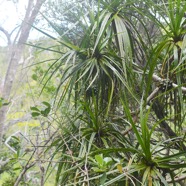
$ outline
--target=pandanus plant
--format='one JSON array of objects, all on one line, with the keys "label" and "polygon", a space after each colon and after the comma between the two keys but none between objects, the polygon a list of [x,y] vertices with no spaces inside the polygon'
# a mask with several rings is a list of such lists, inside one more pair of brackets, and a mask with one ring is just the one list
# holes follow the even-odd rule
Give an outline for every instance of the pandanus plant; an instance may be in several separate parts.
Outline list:
[{"label": "pandanus plant", "polygon": [[[61,56],[51,65],[43,79],[45,82],[44,87],[61,67],[60,81],[55,96],[56,108],[61,111],[61,117],[66,118],[58,123],[61,130],[59,137],[55,140],[47,150],[55,148],[52,159],[58,159],[57,165],[56,185],[108,185],[171,185],[184,184],[186,166],[185,161],[185,135],[182,131],[185,124],[185,91],[186,73],[185,51],[186,47],[185,26],[185,20],[186,2],[179,0],[158,1],[108,0],[99,0],[91,4],[87,4],[86,14],[80,13],[79,22],[75,23],[74,28],[78,23],[82,26],[84,34],[80,40],[75,44],[64,36],[56,38],[45,32],[35,28],[58,43],[65,52],[55,50]],[[44,16],[55,31],[61,35],[59,27]],[[81,8],[82,2],[75,3],[75,7]]]}]

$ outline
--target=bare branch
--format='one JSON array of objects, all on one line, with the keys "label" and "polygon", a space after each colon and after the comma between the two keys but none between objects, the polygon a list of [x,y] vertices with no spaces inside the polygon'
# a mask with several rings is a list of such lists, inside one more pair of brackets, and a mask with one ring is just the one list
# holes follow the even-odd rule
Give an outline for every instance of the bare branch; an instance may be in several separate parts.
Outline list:
[{"label": "bare branch", "polygon": [[[174,182],[179,182],[183,180],[186,180],[186,175],[182,176],[179,177],[175,178],[174,177]],[[173,180],[167,180],[168,183],[173,183]]]},{"label": "bare branch", "polygon": [[[34,146],[34,150],[31,155],[29,159],[21,172],[17,178],[15,183],[14,186],[18,186],[21,180],[27,171],[28,170],[35,165],[38,161],[38,159],[40,159],[42,155],[45,151],[44,150],[39,153],[37,159],[33,161],[33,159],[32,161],[33,157],[35,154],[37,150],[36,146]],[[45,143],[44,146],[45,146],[54,138],[58,131],[55,131]]]},{"label": "bare branch", "polygon": [[27,163],[24,168],[22,172],[21,172],[16,180],[15,184],[14,185],[14,186],[18,186],[22,178],[27,171],[29,169],[35,165],[35,162],[30,163],[30,160],[31,162],[33,155],[34,157],[35,152],[36,151],[34,151],[27,162]]},{"label": "bare branch", "polygon": [[5,30],[1,25],[0,27],[0,31],[3,32],[7,39],[8,43],[9,46],[11,43],[11,42],[10,38],[11,34],[9,34],[7,30]]},{"label": "bare branch", "polygon": [[[165,81],[167,79],[163,79],[158,76],[154,74],[153,75],[152,77],[154,81],[159,82]],[[183,87],[182,85],[181,89],[183,93],[186,93],[186,87]],[[181,87],[180,86],[174,83],[172,83],[172,86],[175,88]]]}]

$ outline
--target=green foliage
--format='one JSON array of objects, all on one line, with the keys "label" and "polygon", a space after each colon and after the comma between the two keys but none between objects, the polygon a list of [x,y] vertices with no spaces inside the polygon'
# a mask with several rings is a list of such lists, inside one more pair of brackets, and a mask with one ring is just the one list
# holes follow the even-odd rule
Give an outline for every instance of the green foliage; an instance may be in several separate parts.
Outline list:
[{"label": "green foliage", "polygon": [[7,101],[3,98],[1,97],[0,97],[0,108],[3,106],[9,105],[11,103]]},{"label": "green foliage", "polygon": [[[39,44],[35,46],[36,50],[42,50],[55,53],[55,58],[45,59],[37,64],[31,77],[33,81],[42,85],[39,89],[43,94],[48,95],[51,100],[47,99],[38,106],[30,107],[33,117],[44,121],[48,120],[51,127],[49,131],[55,134],[54,139],[49,135],[48,145],[42,147],[48,163],[45,167],[47,172],[46,179],[55,173],[55,185],[102,185],[149,185],[174,185],[183,184],[176,178],[184,178],[186,169],[185,154],[186,137],[183,131],[185,124],[185,97],[186,67],[185,52],[186,48],[185,41],[185,20],[186,2],[181,0],[155,1],[117,1],[100,0],[95,2],[74,2],[74,14],[68,14],[63,17],[73,18],[71,25],[75,34],[81,33],[75,42],[71,28],[65,27],[65,34],[60,29],[60,24],[51,20],[49,15],[45,14],[44,18],[50,26],[59,36],[55,37],[43,30],[32,26],[52,40],[52,46],[43,46]],[[53,5],[54,10],[59,9]],[[70,5],[67,2],[68,11]],[[48,63],[47,68],[43,65]]]},{"label": "green foliage", "polygon": [[[167,185],[170,181],[175,185],[174,177],[185,170],[186,166],[184,158],[185,136],[178,137],[185,118],[182,86],[183,88],[185,80],[185,64],[184,51],[185,33],[183,25],[185,20],[184,15],[186,7],[184,1],[168,1],[168,3],[151,1],[140,2],[128,1],[106,1],[102,0],[97,2],[93,9],[86,8],[87,14],[79,14],[79,20],[86,19],[80,24],[85,33],[77,43],[73,41],[70,35],[71,29],[65,34],[71,38],[62,37],[56,38],[42,30],[36,29],[66,48],[65,52],[49,66],[46,76],[51,74],[44,83],[44,89],[61,67],[60,81],[57,86],[54,103],[57,109],[61,111],[61,117],[66,118],[59,122],[62,137],[58,137],[47,150],[55,149],[52,159],[59,159],[61,163],[57,163],[56,185],[64,183],[68,185],[79,185],[86,183],[100,185],[131,185],[156,185],[160,184]],[[59,25],[53,23],[45,15],[45,18],[53,29],[60,35]],[[157,83],[154,79],[154,73],[166,81]],[[158,87],[158,93],[152,97],[151,93]],[[172,128],[171,118],[175,122]],[[41,112],[34,108],[37,114]],[[148,27],[149,22],[153,28]],[[173,87],[172,81],[177,85]],[[38,78],[33,74],[34,79]],[[75,6],[79,7],[78,2]],[[176,102],[172,104],[171,100]]]},{"label": "green foliage", "polygon": [[36,117],[41,115],[42,116],[47,117],[50,112],[51,108],[51,105],[47,102],[42,102],[42,106],[43,105],[40,109],[36,107],[32,107],[30,108],[32,112],[32,114],[31,112],[32,117]]},{"label": "green foliage", "polygon": [[11,177],[7,178],[6,178],[2,184],[2,186],[14,186],[15,180]]}]

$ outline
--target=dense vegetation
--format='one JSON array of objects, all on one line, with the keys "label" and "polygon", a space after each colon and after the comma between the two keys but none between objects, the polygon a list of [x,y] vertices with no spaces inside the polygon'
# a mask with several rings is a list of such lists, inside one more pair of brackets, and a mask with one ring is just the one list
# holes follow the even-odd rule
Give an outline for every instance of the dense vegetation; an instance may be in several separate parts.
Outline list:
[{"label": "dense vegetation", "polygon": [[[44,39],[28,43],[28,47],[33,47],[34,59],[29,67],[29,87],[31,91],[27,92],[29,99],[38,100],[28,109],[28,105],[21,107],[31,113],[30,121],[35,121],[35,125],[29,125],[27,132],[21,135],[14,134],[8,141],[9,146],[13,148],[14,154],[4,153],[0,154],[5,163],[1,168],[0,174],[8,171],[12,177],[5,181],[4,185],[14,185],[19,181],[20,185],[33,185],[35,174],[38,179],[35,184],[42,185],[75,185],[79,186],[108,185],[119,186],[128,185],[174,185],[186,185],[186,111],[186,28],[186,0],[176,0],[158,1],[152,0],[100,0],[96,1],[82,1],[71,3],[59,1],[51,1],[45,6],[45,10],[42,15],[49,27],[53,29],[54,35],[34,26],[36,30],[44,35]],[[6,141],[11,130],[4,137]]]}]

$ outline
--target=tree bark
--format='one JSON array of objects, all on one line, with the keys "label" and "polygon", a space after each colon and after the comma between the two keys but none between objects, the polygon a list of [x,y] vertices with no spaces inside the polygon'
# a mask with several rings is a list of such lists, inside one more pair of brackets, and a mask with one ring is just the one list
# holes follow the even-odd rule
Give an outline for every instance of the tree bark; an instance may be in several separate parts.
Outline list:
[{"label": "tree bark", "polygon": [[[10,101],[11,100],[10,96],[14,81],[15,81],[16,73],[18,66],[18,64],[22,56],[25,47],[24,43],[25,44],[28,39],[30,31],[35,20],[43,3],[46,1],[44,0],[37,0],[34,6],[34,0],[29,0],[24,19],[22,23],[18,33],[13,43],[10,47],[10,54],[9,63],[5,78],[4,84],[2,88],[2,93],[1,93],[3,98]],[[9,106],[4,106],[0,108],[0,143],[2,142],[2,138],[4,133],[5,120],[8,107]]]}]

